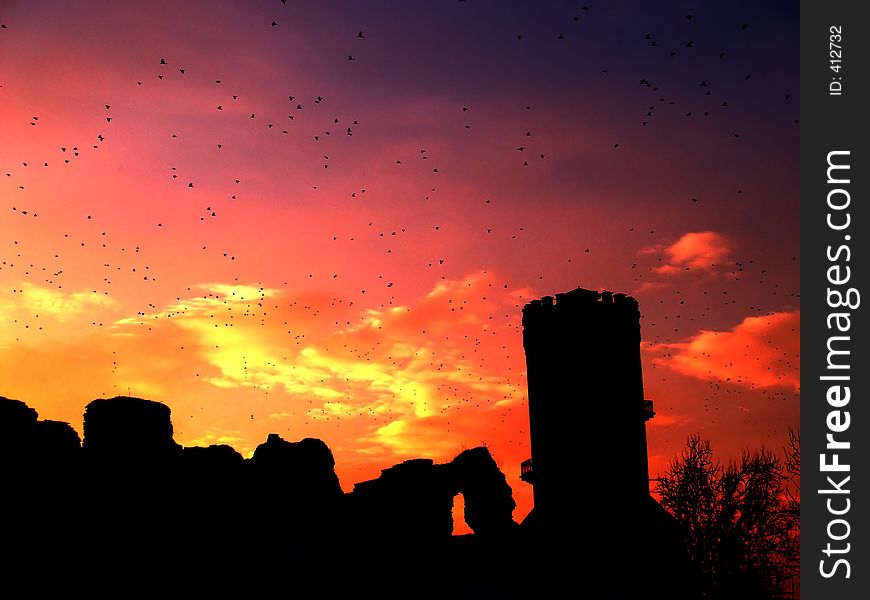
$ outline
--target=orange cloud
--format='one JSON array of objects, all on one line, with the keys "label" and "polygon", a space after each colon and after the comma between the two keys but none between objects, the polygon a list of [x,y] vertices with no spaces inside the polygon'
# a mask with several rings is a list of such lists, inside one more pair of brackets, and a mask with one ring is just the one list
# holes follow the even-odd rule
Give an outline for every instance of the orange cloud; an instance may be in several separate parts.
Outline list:
[{"label": "orange cloud", "polygon": [[732,249],[730,241],[724,236],[712,231],[686,233],[675,242],[662,250],[667,259],[666,263],[653,270],[658,273],[664,275],[676,275],[689,270],[711,270],[720,265],[730,254]]},{"label": "orange cloud", "polygon": [[765,387],[784,386],[799,390],[800,384],[800,314],[799,310],[776,312],[763,316],[748,317],[729,331],[703,331],[683,343],[650,345],[647,350],[654,355],[653,362],[683,374],[705,380],[724,381],[750,387]]}]

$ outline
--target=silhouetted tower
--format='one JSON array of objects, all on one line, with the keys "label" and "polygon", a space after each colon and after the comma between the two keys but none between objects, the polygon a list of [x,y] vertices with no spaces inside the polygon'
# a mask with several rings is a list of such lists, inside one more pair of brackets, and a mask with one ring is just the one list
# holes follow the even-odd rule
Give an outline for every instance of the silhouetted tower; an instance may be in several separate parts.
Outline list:
[{"label": "silhouetted tower", "polygon": [[527,366],[532,458],[522,464],[522,479],[534,485],[534,524],[549,529],[579,525],[579,517],[619,518],[640,506],[648,496],[648,466],[645,421],[653,416],[652,402],[644,400],[640,351],[640,315],[637,301],[627,295],[579,289],[530,302],[523,308],[523,337]]}]

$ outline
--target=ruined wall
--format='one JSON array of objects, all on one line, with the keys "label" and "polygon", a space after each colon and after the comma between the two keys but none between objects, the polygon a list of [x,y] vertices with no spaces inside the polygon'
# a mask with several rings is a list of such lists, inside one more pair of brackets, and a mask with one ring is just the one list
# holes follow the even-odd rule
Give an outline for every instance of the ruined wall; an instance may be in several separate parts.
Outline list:
[{"label": "ruined wall", "polygon": [[356,484],[349,498],[351,519],[361,536],[367,538],[376,535],[388,543],[436,544],[450,542],[453,530],[452,510],[454,496],[462,492],[465,505],[465,519],[476,535],[492,539],[509,535],[516,526],[512,514],[516,505],[510,486],[486,447],[477,447],[462,452],[449,463],[435,464],[431,459],[412,459],[383,470],[379,478]]}]

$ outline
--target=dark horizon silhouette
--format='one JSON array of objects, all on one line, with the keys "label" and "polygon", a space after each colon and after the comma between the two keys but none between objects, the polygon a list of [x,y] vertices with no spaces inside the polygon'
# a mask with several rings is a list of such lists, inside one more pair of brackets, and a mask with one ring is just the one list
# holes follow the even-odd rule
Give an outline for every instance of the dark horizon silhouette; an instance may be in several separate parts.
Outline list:
[{"label": "dark horizon silhouette", "polygon": [[[162,403],[125,396],[94,400],[85,407],[83,440],[68,424],[39,420],[36,411],[19,401],[0,397],[0,456],[5,490],[1,507],[8,523],[6,540],[18,569],[44,568],[78,570],[99,566],[92,576],[110,589],[140,581],[147,585],[173,581],[219,587],[217,574],[236,585],[315,589],[350,592],[379,591],[388,596],[547,597],[565,589],[607,597],[695,598],[695,574],[673,518],[649,495],[645,421],[653,415],[651,403],[643,398],[638,303],[630,296],[579,289],[526,304],[523,321],[529,380],[532,459],[523,464],[523,478],[535,487],[535,508],[520,525],[512,517],[515,504],[510,486],[486,446],[466,449],[447,464],[414,458],[382,470],[379,478],[357,483],[349,494],[341,490],[331,449],[318,438],[291,442],[271,433],[246,460],[231,446],[183,447],[174,441],[170,408]],[[453,536],[453,499],[462,493],[472,535]],[[597,457],[578,486],[568,475],[578,454]]]}]

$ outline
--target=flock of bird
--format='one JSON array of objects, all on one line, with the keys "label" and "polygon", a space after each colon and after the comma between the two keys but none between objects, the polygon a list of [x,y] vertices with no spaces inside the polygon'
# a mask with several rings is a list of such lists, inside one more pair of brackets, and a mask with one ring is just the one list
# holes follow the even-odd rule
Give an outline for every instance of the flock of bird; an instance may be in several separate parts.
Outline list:
[{"label": "flock of bird", "polygon": [[[467,284],[478,297],[443,297],[446,313],[461,314],[473,303],[476,316],[482,318],[477,334],[462,333],[462,339],[436,339],[455,354],[445,357],[431,347],[411,357],[395,357],[389,344],[396,340],[373,339],[368,347],[355,332],[372,322],[372,311],[386,319],[392,306],[412,311],[394,291],[402,273],[381,273],[355,296],[345,293],[322,297],[323,307],[294,299],[294,292],[286,288],[277,301],[260,282],[255,298],[235,299],[213,292],[191,302],[191,287],[178,294],[176,309],[161,308],[151,286],[164,277],[141,258],[147,245],[160,242],[144,238],[137,243],[120,242],[110,230],[88,238],[75,222],[55,245],[71,251],[95,247],[90,260],[104,260],[102,281],[94,281],[92,293],[110,298],[115,280],[140,281],[142,303],[133,322],[146,329],[158,329],[157,321],[183,318],[193,304],[208,305],[215,327],[233,327],[242,322],[268,328],[286,327],[289,321],[306,322],[328,319],[336,333],[321,341],[324,353],[334,352],[349,361],[384,362],[389,368],[407,369],[410,361],[420,359],[433,371],[453,370],[453,374],[437,387],[439,413],[447,414],[458,408],[480,409],[481,402],[493,405],[509,397],[522,397],[525,386],[521,369],[494,380],[487,363],[496,354],[500,367],[517,364],[519,313],[527,297],[506,295],[515,288],[551,293],[543,275],[521,287],[493,278]],[[766,314],[772,305],[799,306],[799,292],[786,290],[769,274],[763,258],[732,260],[715,268],[722,276],[709,279],[707,291],[691,297],[672,284],[662,286],[659,298],[643,300],[661,305],[646,311],[658,317],[644,322],[645,336],[654,347],[666,348],[703,329],[708,319],[723,307],[743,302],[736,291],[744,280],[752,281],[753,289],[767,289],[769,297],[742,308],[745,315]],[[302,122],[316,131],[308,140],[324,172],[335,168],[328,149],[366,135],[359,115],[332,114],[329,99],[317,94],[287,94],[283,114],[265,113],[246,107],[245,94],[220,76],[209,79],[225,98],[210,109],[223,114],[244,110],[251,128],[303,142],[298,131]],[[82,156],[111,146],[117,121],[109,99],[100,107],[105,124],[85,142],[60,141],[46,156],[21,158],[16,164],[3,165],[4,201],[10,212],[34,222],[45,209],[32,209],[23,173],[66,165],[73,169]],[[652,130],[663,113],[683,115],[687,119],[713,120],[730,107],[728,98],[720,94],[714,78],[702,79],[683,89],[669,91],[651,75],[638,80],[643,92],[636,97],[646,108],[638,126]],[[65,291],[61,255],[47,256],[40,263],[21,247],[39,230],[19,225],[6,232],[0,274],[6,282],[23,281]],[[165,91],[197,70],[196,65],[181,64],[172,55],[155,55],[153,73],[130,81],[137,89],[160,85]],[[439,178],[445,175],[438,152],[421,146],[413,157],[388,157],[391,168],[402,169],[413,163],[425,166],[422,200],[436,200]],[[662,38],[650,31],[638,36],[637,42],[674,60],[700,51],[690,28],[698,22],[694,15],[685,15],[685,39]],[[399,252],[396,241],[418,235],[408,228],[379,228],[374,217],[360,231],[347,235],[324,230],[323,237],[337,243],[374,238],[385,241],[384,253]],[[527,169],[537,161],[549,161],[555,152],[517,117],[517,167]],[[247,201],[245,174],[240,172],[229,181],[224,197],[204,202],[196,218],[203,223],[223,218],[222,208]],[[640,257],[630,265],[612,265],[635,273],[633,283],[661,282],[660,267],[667,259],[660,253],[653,261]],[[213,248],[207,242],[199,246],[204,256],[190,260],[243,262],[243,249]],[[740,393],[734,385],[711,380],[704,410],[719,410],[719,396]],[[173,184],[193,190],[201,185],[178,164],[166,164],[166,173]],[[31,334],[42,329],[37,315],[15,319],[16,340],[27,343]],[[473,134],[475,108],[461,102],[456,108],[456,126]],[[583,280],[582,260],[597,249],[581,243],[577,255],[566,259],[572,273]],[[440,281],[448,281],[444,256],[424,257],[420,268],[437,270]],[[287,345],[303,347],[312,341],[303,326],[287,329]],[[627,234],[645,235],[638,249],[658,240],[654,228],[627,226]],[[534,242],[526,233],[527,224],[519,222],[506,234],[519,245]],[[370,44],[372,35],[360,29],[348,35],[347,46]],[[470,392],[486,382],[502,390],[500,395],[476,397]],[[343,415],[319,411],[309,402],[306,415],[339,421]],[[310,271],[307,277],[318,282],[339,279],[340,273]],[[594,18],[594,11],[585,5],[571,20],[575,25]],[[345,61],[364,62],[366,54],[364,49],[347,52]],[[365,198],[366,186],[348,190],[348,198],[358,202]],[[771,388],[760,393],[781,399],[791,398],[790,392]],[[388,423],[393,416],[391,409],[376,415],[369,406],[370,417]],[[552,37],[561,43],[576,34],[556,28]],[[480,198],[480,206],[497,211],[497,199]],[[704,203],[700,194],[686,198],[687,209]],[[735,35],[750,35],[751,24],[735,25]],[[624,151],[628,142],[621,140],[601,151]],[[167,131],[172,143],[185,143],[180,131]],[[281,19],[264,22],[263,29],[280,30]],[[781,368],[794,368],[795,357],[783,355]],[[528,43],[533,33],[515,33],[516,43]],[[716,50],[712,61],[729,61],[728,52]],[[42,128],[41,115],[30,115],[30,127]],[[519,104],[517,114],[534,112],[532,104]],[[505,229],[491,225],[480,234],[490,236]],[[734,131],[722,144],[740,140],[742,131]],[[502,410],[492,428],[498,428],[509,415]],[[233,283],[247,283],[241,266]],[[107,260],[99,250],[111,250],[116,263]],[[215,141],[214,150],[226,151],[226,141]],[[14,29],[2,23],[2,35],[14,35]],[[13,297],[26,293],[22,286],[11,289]],[[247,357],[243,369],[245,379],[251,376]],[[600,75],[613,78],[612,69],[603,68]],[[442,232],[443,223],[433,223],[432,232]],[[152,227],[163,230],[165,220],[157,220]],[[82,221],[96,220],[92,214],[83,214]],[[750,86],[752,73],[745,73],[744,82]],[[314,176],[310,188],[315,192],[319,186]],[[94,322],[95,327],[108,327],[110,323]]]}]

